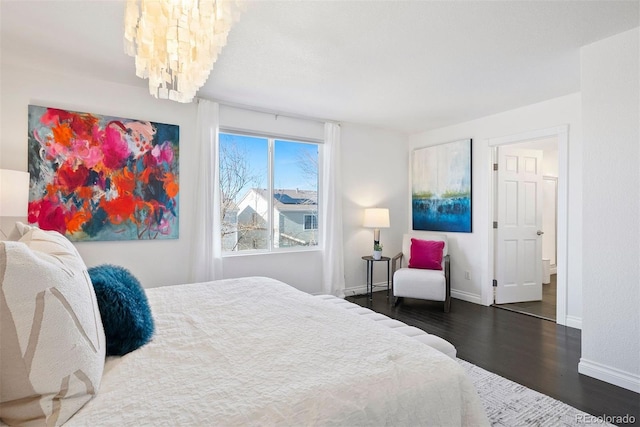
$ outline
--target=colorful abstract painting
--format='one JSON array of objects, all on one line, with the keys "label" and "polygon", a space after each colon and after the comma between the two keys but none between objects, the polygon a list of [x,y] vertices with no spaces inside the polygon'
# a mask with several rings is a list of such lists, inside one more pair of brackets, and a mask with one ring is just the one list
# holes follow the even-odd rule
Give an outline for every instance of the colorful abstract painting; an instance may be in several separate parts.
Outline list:
[{"label": "colorful abstract painting", "polygon": [[74,241],[178,239],[179,185],[179,127],[174,125],[99,115],[30,105],[28,113],[28,131],[30,187],[28,220],[43,229],[58,231]]},{"label": "colorful abstract painting", "polygon": [[453,232],[472,232],[471,191],[471,139],[453,142],[419,149],[412,152],[412,218],[414,230],[423,230]]}]

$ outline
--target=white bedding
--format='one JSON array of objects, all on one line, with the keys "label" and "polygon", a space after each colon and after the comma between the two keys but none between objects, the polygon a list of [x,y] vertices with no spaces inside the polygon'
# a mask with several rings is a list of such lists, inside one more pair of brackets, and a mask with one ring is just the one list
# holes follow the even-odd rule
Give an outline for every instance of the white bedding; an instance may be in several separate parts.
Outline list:
[{"label": "white bedding", "polygon": [[263,278],[243,278],[204,283],[149,289],[147,293],[156,324],[156,334],[151,343],[121,358],[108,358],[98,395],[67,422],[67,426],[179,426],[276,425],[307,426],[311,425],[480,426],[488,423],[473,385],[456,362],[434,349],[332,304],[304,293],[275,280]]}]

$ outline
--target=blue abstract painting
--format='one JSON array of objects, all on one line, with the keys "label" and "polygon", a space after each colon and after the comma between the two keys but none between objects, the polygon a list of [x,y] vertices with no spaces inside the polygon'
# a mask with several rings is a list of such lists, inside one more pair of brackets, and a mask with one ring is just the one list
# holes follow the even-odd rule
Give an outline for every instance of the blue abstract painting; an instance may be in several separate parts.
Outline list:
[{"label": "blue abstract painting", "polygon": [[471,185],[471,138],[459,141],[417,149],[412,152],[412,221],[414,230],[422,230],[452,232],[472,232]]}]

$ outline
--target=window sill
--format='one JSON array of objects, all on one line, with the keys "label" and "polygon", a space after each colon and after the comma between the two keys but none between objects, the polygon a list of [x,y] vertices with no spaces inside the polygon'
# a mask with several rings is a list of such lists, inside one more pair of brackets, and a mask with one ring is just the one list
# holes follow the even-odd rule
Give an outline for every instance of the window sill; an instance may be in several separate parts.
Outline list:
[{"label": "window sill", "polygon": [[222,257],[225,258],[241,257],[246,256],[274,255],[283,254],[299,253],[312,252],[320,252],[323,250],[319,245],[314,247],[290,248],[275,249],[270,251],[266,250],[250,250],[231,252],[223,252]]}]

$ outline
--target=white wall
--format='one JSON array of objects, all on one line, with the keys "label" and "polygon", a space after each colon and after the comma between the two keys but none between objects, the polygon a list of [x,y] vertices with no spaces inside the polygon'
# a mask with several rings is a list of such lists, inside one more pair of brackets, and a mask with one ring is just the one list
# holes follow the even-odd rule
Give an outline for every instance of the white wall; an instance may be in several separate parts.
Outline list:
[{"label": "white wall", "polygon": [[27,171],[27,121],[29,104],[60,108],[77,111],[175,124],[180,125],[180,215],[179,220],[180,238],[176,240],[109,242],[83,242],[75,245],[88,266],[109,263],[123,266],[132,271],[145,287],[184,283],[188,273],[191,207],[193,203],[195,178],[189,171],[195,168],[195,127],[196,105],[154,100],[145,89],[79,77],[50,73],[46,69],[38,70],[2,63],[1,95],[0,167]]},{"label": "white wall", "polygon": [[[452,296],[481,304],[481,287],[490,287],[493,267],[493,256],[488,252],[489,245],[491,213],[489,198],[491,153],[487,140],[494,138],[554,127],[565,124],[569,125],[568,192],[568,263],[567,280],[568,284],[567,317],[571,317],[573,326],[578,326],[582,313],[581,215],[582,183],[581,150],[581,98],[579,93],[562,97],[459,124],[410,136],[410,149],[468,138],[473,138],[472,149],[472,233],[448,233],[451,251]],[[470,281],[464,278],[464,271],[470,271]]]},{"label": "white wall", "polygon": [[635,29],[584,47],[581,52],[582,90],[584,188],[590,190],[584,192],[583,217],[583,292],[585,310],[583,316],[582,353],[579,372],[640,392],[640,168],[640,112],[639,77],[640,29]]},{"label": "white wall", "polygon": [[557,145],[555,149],[548,149],[544,150],[543,167],[543,175],[557,178],[559,173],[558,168],[558,152]]},{"label": "white wall", "polygon": [[[374,207],[389,208],[390,228],[381,230],[380,241],[383,246],[383,256],[391,257],[401,251],[402,235],[407,229],[407,193],[409,188],[407,170],[409,162],[408,149],[408,137],[404,134],[347,123],[342,125],[343,185],[343,213],[346,295],[365,292],[366,282],[365,262],[360,257],[373,254],[373,230],[362,228],[365,207]],[[386,262],[375,262],[373,278],[374,284],[387,283]]]},{"label": "white wall", "polygon": [[542,258],[549,260],[550,266],[553,266],[551,274],[555,274],[555,267],[557,260],[556,254],[557,246],[556,236],[557,226],[557,200],[558,186],[557,177],[545,176],[543,180],[543,201],[542,230],[544,234],[542,237]]},{"label": "white wall", "polygon": [[297,252],[278,252],[258,254],[225,256],[223,260],[223,272],[224,278],[229,278],[255,276],[265,276],[280,280],[306,292],[314,294],[320,293],[322,285],[322,254],[320,250],[309,250]]},{"label": "white wall", "polygon": [[[554,147],[546,147],[543,151],[543,173],[544,177],[543,184],[543,220],[542,229],[545,233],[542,237],[542,257],[549,260],[551,266],[555,266],[556,262],[557,238],[556,234],[557,224],[557,214],[558,166],[558,155],[557,142],[555,141]],[[552,274],[555,272],[555,268],[553,268]],[[549,178],[556,178],[555,180]]]},{"label": "white wall", "polygon": [[[196,105],[157,100],[151,97],[146,89],[53,72],[48,69],[35,69],[3,62],[1,86],[0,168],[27,170],[27,105],[34,104],[107,115],[143,119],[180,125],[180,238],[176,240],[109,242],[85,242],[75,244],[88,266],[109,263],[123,266],[134,272],[145,288],[189,282],[190,239],[197,165],[195,145]],[[383,230],[382,235],[386,256],[399,251],[402,231],[406,229],[406,208],[404,200],[408,184],[404,172],[407,162],[407,138],[402,134],[347,123],[342,125],[344,196],[345,273],[347,287],[365,291],[364,263],[359,256],[370,254],[372,231],[361,228],[362,208],[378,204],[390,208],[392,228]],[[304,252],[225,257],[223,264],[224,278],[252,275],[263,275],[282,280],[304,291],[319,293],[321,288],[321,252],[312,250]],[[323,140],[325,126],[319,122],[295,119],[222,106],[220,110],[221,125],[229,128],[268,132],[281,136],[300,137]],[[382,275],[376,271],[375,281],[382,281]]]}]

